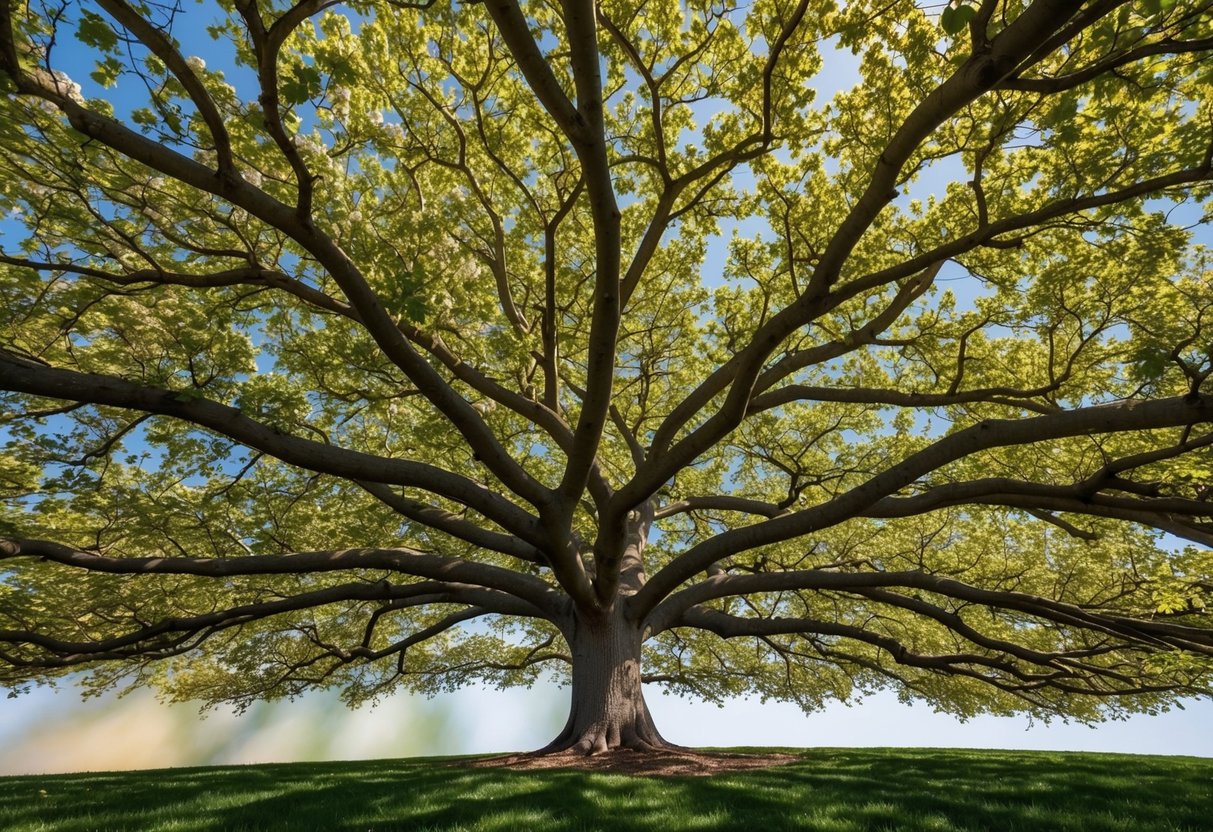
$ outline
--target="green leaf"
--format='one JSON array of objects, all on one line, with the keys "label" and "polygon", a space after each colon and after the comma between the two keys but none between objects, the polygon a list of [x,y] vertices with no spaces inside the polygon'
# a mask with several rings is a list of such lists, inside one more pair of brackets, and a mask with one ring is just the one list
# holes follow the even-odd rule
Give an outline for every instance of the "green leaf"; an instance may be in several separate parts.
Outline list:
[{"label": "green leaf", "polygon": [[389,285],[386,300],[389,308],[396,314],[415,323],[424,323],[428,314],[428,302],[422,290],[426,283],[426,274],[422,265],[418,263],[409,271],[399,273]]},{"label": "green leaf", "polygon": [[280,92],[282,98],[285,103],[292,105],[300,104],[318,95],[321,89],[321,72],[316,68],[311,66],[303,65],[294,69],[282,85]]},{"label": "green leaf", "polygon": [[150,108],[137,108],[131,112],[131,120],[135,123],[143,127],[152,127],[156,125],[159,120],[156,114]]},{"label": "green leaf", "polygon": [[328,70],[331,81],[335,84],[345,86],[352,85],[358,81],[358,74],[354,66],[348,58],[342,57],[331,60],[328,66]]},{"label": "green leaf", "polygon": [[1143,345],[1133,353],[1132,373],[1134,377],[1144,381],[1152,381],[1161,378],[1171,363],[1170,351],[1157,345]]},{"label": "green leaf", "polygon": [[110,56],[102,61],[98,62],[97,67],[90,75],[93,80],[102,87],[109,88],[114,86],[123,68],[123,64],[114,57]]},{"label": "green leaf", "polygon": [[93,12],[85,11],[82,15],[77,31],[77,39],[85,45],[94,47],[107,52],[113,51],[118,45],[118,36],[108,22]]},{"label": "green leaf", "polygon": [[965,5],[955,7],[950,6],[943,11],[940,18],[941,26],[947,34],[954,35],[962,31],[974,17],[976,13],[976,8]]}]

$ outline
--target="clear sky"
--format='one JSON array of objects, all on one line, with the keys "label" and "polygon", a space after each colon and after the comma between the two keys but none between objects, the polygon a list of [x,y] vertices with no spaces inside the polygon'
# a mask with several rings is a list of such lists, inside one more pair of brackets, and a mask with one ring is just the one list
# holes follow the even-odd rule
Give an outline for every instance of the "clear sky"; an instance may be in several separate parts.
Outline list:
[{"label": "clear sky", "polygon": [[[218,712],[200,721],[195,705],[165,706],[144,690],[122,699],[113,696],[82,702],[76,689],[42,690],[14,699],[0,699],[0,774],[132,768],[280,760],[344,759],[524,750],[541,746],[557,732],[565,717],[567,692],[546,684],[531,690],[493,691],[471,689],[429,700],[406,696],[393,697],[376,708],[349,712],[330,694],[317,694],[292,702],[257,705],[241,718]],[[922,746],[1055,749],[1213,756],[1213,701],[1192,702],[1186,709],[1091,728],[1079,725],[1032,725],[1024,718],[978,718],[964,724],[921,705],[903,706],[889,693],[853,706],[834,705],[808,717],[791,705],[738,699],[721,708],[648,691],[649,703],[660,730],[673,742],[703,746],[770,745],[795,746]],[[834,57],[818,77],[819,101],[854,81],[854,63],[847,54]],[[198,26],[189,29],[199,37],[194,49],[211,63],[221,58]]]}]

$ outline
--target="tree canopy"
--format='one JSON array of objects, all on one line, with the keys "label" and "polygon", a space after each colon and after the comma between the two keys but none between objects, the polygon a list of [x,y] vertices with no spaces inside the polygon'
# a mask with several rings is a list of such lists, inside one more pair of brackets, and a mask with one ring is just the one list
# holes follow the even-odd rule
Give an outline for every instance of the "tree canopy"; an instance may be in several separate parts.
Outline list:
[{"label": "tree canopy", "polygon": [[1213,3],[1169,0],[972,0],[925,6],[906,0],[485,0],[481,2],[0,0],[0,441],[0,682],[15,690],[82,672],[87,687],[153,683],[175,698],[242,704],[332,685],[354,704],[400,688],[432,692],[478,680],[515,686],[550,672],[572,680],[570,722],[552,748],[659,747],[641,681],[710,700],[751,693],[812,707],[886,688],[960,714],[1023,712],[1094,720],[1213,692],[1213,397],[1213,272],[1205,246],[1213,166]]}]

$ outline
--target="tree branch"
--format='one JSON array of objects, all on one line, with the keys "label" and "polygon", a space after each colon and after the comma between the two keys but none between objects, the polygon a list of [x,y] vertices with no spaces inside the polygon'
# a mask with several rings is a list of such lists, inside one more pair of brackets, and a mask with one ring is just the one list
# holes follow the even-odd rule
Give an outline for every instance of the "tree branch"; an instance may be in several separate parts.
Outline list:
[{"label": "tree branch", "polygon": [[531,34],[529,23],[515,0],[486,0],[485,6],[497,27],[510,52],[539,101],[568,138],[575,143],[585,141],[589,135],[589,128],[552,71],[547,58],[540,50]]},{"label": "tree branch", "polygon": [[217,577],[248,575],[303,574],[348,570],[378,570],[395,572],[442,582],[474,585],[513,597],[533,608],[531,614],[553,621],[562,620],[565,603],[555,589],[541,579],[496,566],[402,548],[357,548],[284,554],[209,558],[171,557],[111,557],[77,549],[50,541],[6,537],[0,539],[0,560],[22,557],[37,557],[67,566],[112,574],[175,574]]},{"label": "tree branch", "polygon": [[137,37],[173,74],[182,85],[207,126],[215,145],[219,176],[236,175],[230,138],[222,116],[200,80],[167,35],[149,23],[145,17],[122,0],[98,0],[98,4],[110,14],[113,19]]},{"label": "tree branch", "polygon": [[[310,220],[302,200],[294,210],[234,175],[215,176],[207,167],[133,131],[112,118],[89,109],[25,73],[16,58],[9,0],[0,1],[0,70],[13,78],[18,93],[34,95],[55,104],[76,130],[119,153],[187,184],[232,202],[295,240],[322,265],[338,284],[387,358],[397,365],[425,397],[458,430],[486,466],[513,492],[538,508],[551,502],[551,492],[535,479],[506,451],[473,407],[463,398],[412,348],[357,266],[332,239],[318,230]],[[244,6],[251,33],[255,35],[260,18],[253,6]]]},{"label": "tree branch", "polygon": [[1091,630],[1113,636],[1125,642],[1152,648],[1179,649],[1213,656],[1213,629],[1153,621],[1090,609],[1020,592],[981,589],[956,580],[918,571],[852,573],[817,569],[747,575],[717,575],[671,597],[649,618],[648,625],[653,635],[684,620],[688,611],[710,599],[765,592],[808,590],[864,591],[874,589],[903,588],[924,590],[966,602],[1025,614],[1057,625]]},{"label": "tree branch", "polygon": [[1148,57],[1188,54],[1213,50],[1213,37],[1186,41],[1166,39],[1128,50],[1120,55],[1109,56],[1082,69],[1062,76],[1034,78],[1026,78],[1017,75],[1005,80],[998,85],[999,89],[1023,91],[1053,94],[1075,88],[1099,76]]},{"label": "tree branch", "polygon": [[661,569],[631,601],[638,616],[644,616],[667,594],[681,583],[727,556],[822,529],[867,511],[874,504],[933,470],[983,450],[1088,434],[1148,430],[1213,422],[1213,398],[1196,394],[1144,402],[1126,402],[1082,408],[1020,420],[985,420],[944,437],[853,488],[818,506],[725,532],[695,546]]},{"label": "tree branch", "polygon": [[0,630],[0,643],[37,647],[51,655],[45,658],[23,658],[7,652],[0,653],[0,658],[16,667],[60,668],[107,660],[167,657],[194,649],[217,632],[283,614],[348,601],[391,601],[396,608],[438,603],[467,603],[471,599],[487,602],[488,606],[476,606],[453,613],[432,626],[423,629],[381,650],[374,650],[364,645],[337,652],[343,663],[355,660],[375,661],[432,638],[459,623],[489,613],[534,617],[539,611],[508,596],[497,597],[478,588],[447,584],[424,583],[399,586],[382,581],[374,583],[349,583],[273,601],[247,604],[196,616],[166,618],[123,635],[82,642],[60,639],[40,633],[18,630]]},{"label": "tree branch", "polygon": [[[123,286],[137,286],[141,284],[171,285],[195,288],[215,288],[240,285],[263,286],[282,290],[317,309],[334,313],[365,327],[359,313],[348,304],[279,271],[254,265],[206,273],[187,273],[148,268],[121,274],[74,263],[40,261],[0,254],[0,262],[41,271],[56,271],[96,279]],[[440,339],[401,319],[396,324],[400,332],[440,362],[456,378],[481,394],[527,419],[542,429],[566,451],[572,444],[572,430],[556,411],[505,387],[466,362]]]},{"label": "tree branch", "polygon": [[530,563],[546,563],[547,559],[541,551],[515,536],[490,531],[453,513],[415,499],[395,493],[391,488],[380,483],[361,481],[358,485],[385,505],[406,518],[427,527],[488,550],[508,555]]},{"label": "tree branch", "polygon": [[205,428],[300,467],[352,479],[414,487],[436,493],[474,509],[535,546],[542,544],[536,520],[512,503],[471,480],[424,463],[375,456],[293,436],[249,418],[236,409],[195,395],[196,391],[182,392],[140,385],[116,378],[47,367],[0,350],[0,388],[51,398],[111,406],[173,417]]},{"label": "tree branch", "polygon": [[[828,643],[814,640],[812,636],[848,639],[873,646],[885,652],[898,664],[946,674],[973,678],[1012,693],[1037,690],[1048,687],[1069,693],[1104,697],[1172,690],[1177,687],[1197,694],[1202,689],[1192,684],[1144,684],[1096,664],[1071,662],[1061,667],[1055,664],[1042,673],[1025,670],[1007,658],[973,653],[927,654],[914,651],[897,639],[866,628],[807,618],[744,618],[709,609],[692,608],[683,615],[679,624],[708,630],[723,638],[798,635],[808,637],[819,654],[836,661],[842,658],[881,673],[885,670],[872,660],[839,652]],[[1036,705],[1046,705],[1042,700],[1031,699]],[[905,685],[907,680],[898,678]]]},{"label": "tree branch", "polygon": [[[729,389],[724,403],[713,417],[712,437],[723,436],[744,418],[755,383],[768,356],[794,331],[844,300],[833,288],[850,253],[884,206],[896,196],[895,186],[900,170],[925,138],[953,114],[989,90],[1023,63],[1040,43],[1079,11],[1079,7],[1061,0],[1038,0],[921,102],[906,119],[881,154],[865,190],[826,246],[807,289],[793,302],[760,327],[747,346],[710,375],[666,418],[653,437],[650,468],[618,492],[620,503],[637,504],[669,478],[671,465],[660,460],[679,430],[718,394]],[[885,269],[880,279],[848,283],[846,296],[919,272],[966,249],[952,243],[905,262],[894,274]],[[987,239],[997,235],[981,234]]]}]

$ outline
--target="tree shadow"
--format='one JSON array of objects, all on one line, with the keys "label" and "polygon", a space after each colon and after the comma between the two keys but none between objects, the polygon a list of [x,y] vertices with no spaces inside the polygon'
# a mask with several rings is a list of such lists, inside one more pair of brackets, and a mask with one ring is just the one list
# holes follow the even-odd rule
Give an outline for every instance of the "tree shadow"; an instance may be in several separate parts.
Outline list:
[{"label": "tree shadow", "polygon": [[331,830],[337,832],[404,830],[639,830],[820,830],[824,832],[865,832],[869,830],[966,830],[1039,829],[1144,832],[1152,830],[1209,830],[1213,793],[1213,760],[1115,755],[943,750],[804,750],[800,760],[787,766],[702,777],[655,778],[573,770],[519,771],[460,767],[453,758],[266,765],[0,779],[0,828],[14,832],[51,829],[61,832],[170,829],[174,832],[265,830]]}]

